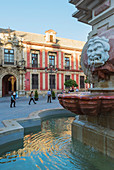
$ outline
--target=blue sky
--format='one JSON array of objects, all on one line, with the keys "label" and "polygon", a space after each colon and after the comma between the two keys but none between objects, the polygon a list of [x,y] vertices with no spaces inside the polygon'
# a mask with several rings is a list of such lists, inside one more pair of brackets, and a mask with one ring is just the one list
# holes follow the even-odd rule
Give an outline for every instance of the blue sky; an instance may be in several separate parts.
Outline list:
[{"label": "blue sky", "polygon": [[69,3],[68,0],[5,0],[0,2],[0,28],[6,28],[10,27],[12,29],[20,31],[31,32],[41,34],[45,34],[46,29],[47,30],[52,29],[57,32],[57,37],[61,37],[71,39],[83,41],[86,41],[88,33],[91,31],[91,26],[85,24],[80,22],[76,19],[72,17],[72,15],[76,10],[75,6]]}]

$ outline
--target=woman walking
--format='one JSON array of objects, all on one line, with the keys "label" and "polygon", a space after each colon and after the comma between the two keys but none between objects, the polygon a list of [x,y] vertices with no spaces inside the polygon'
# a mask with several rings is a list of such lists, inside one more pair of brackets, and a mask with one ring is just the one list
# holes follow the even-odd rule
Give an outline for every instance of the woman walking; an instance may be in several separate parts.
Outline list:
[{"label": "woman walking", "polygon": [[35,105],[36,103],[34,99],[33,91],[31,91],[29,103],[30,106],[31,101],[32,99]]}]

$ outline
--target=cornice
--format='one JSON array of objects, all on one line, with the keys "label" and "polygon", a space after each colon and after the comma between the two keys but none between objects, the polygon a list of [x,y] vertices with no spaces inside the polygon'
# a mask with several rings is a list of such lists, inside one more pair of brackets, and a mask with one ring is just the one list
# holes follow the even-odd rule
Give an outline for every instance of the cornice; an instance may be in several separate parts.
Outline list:
[{"label": "cornice", "polygon": [[81,52],[82,50],[83,49],[75,48],[71,47],[61,46],[57,44],[51,44],[41,43],[31,42],[27,41],[23,41],[22,43],[28,45],[34,45],[38,46],[49,47],[59,49],[64,49],[77,51]]}]

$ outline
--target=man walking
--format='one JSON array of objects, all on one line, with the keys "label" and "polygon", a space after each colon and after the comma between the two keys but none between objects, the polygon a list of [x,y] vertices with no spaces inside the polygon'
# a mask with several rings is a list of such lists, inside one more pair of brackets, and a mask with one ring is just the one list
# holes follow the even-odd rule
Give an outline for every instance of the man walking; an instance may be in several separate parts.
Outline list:
[{"label": "man walking", "polygon": [[48,97],[47,102],[48,104],[49,100],[51,104],[51,93],[50,88],[47,93]]}]

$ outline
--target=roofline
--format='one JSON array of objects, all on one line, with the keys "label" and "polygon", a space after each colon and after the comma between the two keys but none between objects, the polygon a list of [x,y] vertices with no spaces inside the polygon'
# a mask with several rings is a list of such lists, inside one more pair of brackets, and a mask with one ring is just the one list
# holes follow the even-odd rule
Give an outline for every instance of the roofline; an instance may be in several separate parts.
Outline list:
[{"label": "roofline", "polygon": [[24,41],[21,43],[29,45],[35,45],[39,46],[48,47],[59,49],[63,49],[68,50],[78,51],[81,52],[83,48],[82,49],[70,47],[61,46],[57,44],[53,44],[41,43],[37,43],[28,41]]},{"label": "roofline", "polygon": [[[16,33],[17,32],[21,32],[19,33],[23,32],[22,33],[34,34],[38,35],[45,36],[45,34],[41,34],[29,32],[21,31],[15,30],[11,32],[11,35],[14,31]],[[70,40],[73,41],[71,40],[75,41],[85,43],[85,41],[77,40],[68,38],[60,37],[56,37],[56,40],[58,38],[63,39]],[[1,31],[0,34],[3,34]],[[7,34],[9,33],[4,33]]]}]

